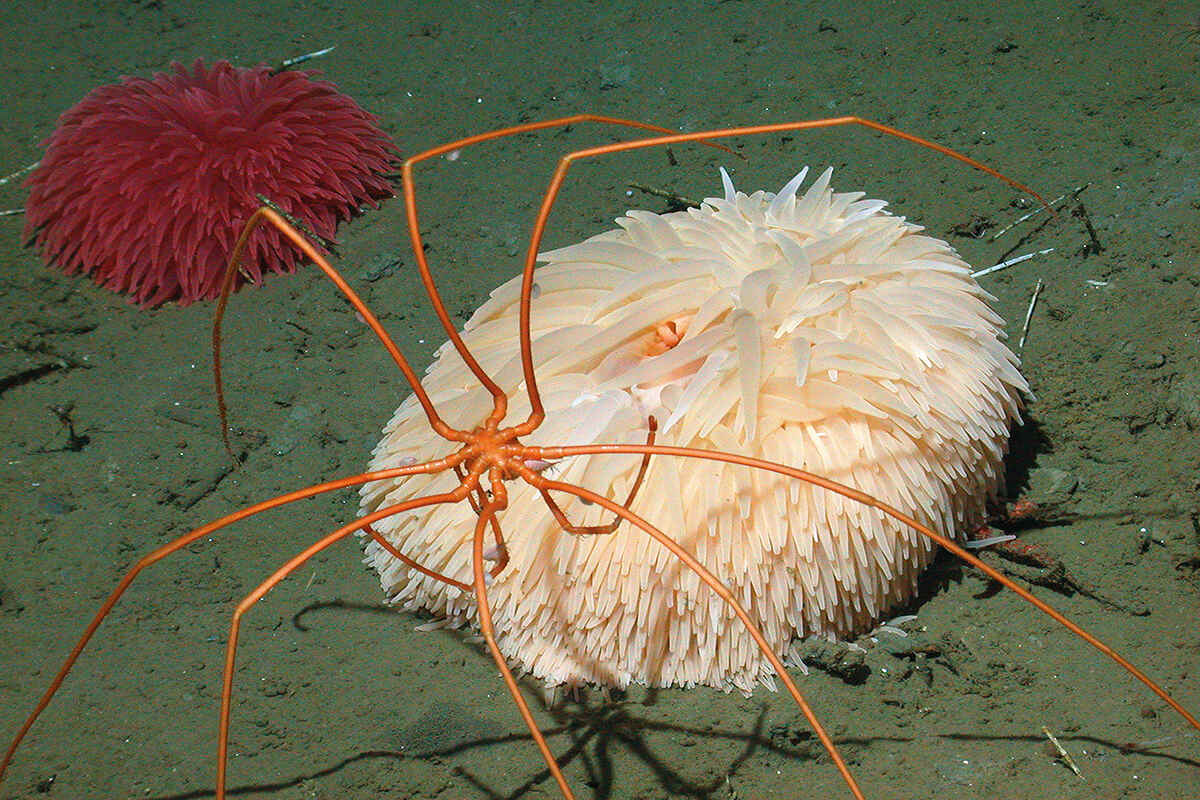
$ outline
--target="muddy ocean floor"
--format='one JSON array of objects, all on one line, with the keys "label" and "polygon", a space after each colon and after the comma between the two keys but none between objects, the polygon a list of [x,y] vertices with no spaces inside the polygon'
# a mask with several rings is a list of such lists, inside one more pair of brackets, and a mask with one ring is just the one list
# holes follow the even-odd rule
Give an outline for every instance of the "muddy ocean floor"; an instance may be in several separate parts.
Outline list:
[{"label": "muddy ocean floor", "polygon": [[[848,114],[866,115],[962,150],[1056,197],[1086,186],[1053,222],[1040,217],[992,239],[1027,210],[1008,187],[947,159],[859,129],[735,141],[738,158],[699,147],[623,156],[579,167],[552,221],[551,246],[599,232],[630,205],[662,211],[660,199],[627,195],[633,181],[696,196],[719,193],[718,164],[732,168],[739,187],[776,189],[804,164],[835,167],[835,188],[867,191],[951,242],[976,266],[1051,247],[1052,251],[981,280],[1016,335],[1038,280],[1044,285],[1022,352],[1035,397],[1011,463],[1014,490],[1047,510],[1017,533],[1055,556],[1090,595],[1032,588],[1148,671],[1190,709],[1200,710],[1200,337],[1200,132],[1200,49],[1192,4],[1099,2],[1016,4],[1009,10],[955,2],[916,12],[899,5],[734,2],[514,4],[417,3],[318,4],[275,1],[250,5],[176,2],[8,3],[3,21],[0,174],[34,161],[57,116],[93,86],[201,57],[257,64],[337,44],[317,67],[381,119],[404,153],[493,127],[584,111],[632,117],[687,130]],[[0,218],[0,503],[5,521],[0,573],[0,733],[8,740],[100,602],[140,555],[200,524],[286,490],[361,470],[381,426],[407,392],[384,352],[311,268],[235,296],[227,323],[228,389],[243,467],[233,471],[221,446],[210,375],[210,304],[142,311],[87,281],[48,269],[22,242],[20,216]],[[938,561],[904,631],[858,645],[805,645],[812,672],[799,680],[871,798],[1179,798],[1200,793],[1200,737],[1104,657],[973,572]],[[351,542],[326,551],[249,613],[237,675],[230,780],[238,798],[537,798],[557,796],[489,660],[464,633],[415,631],[425,619],[389,609]],[[231,607],[289,555],[353,517],[357,497],[348,490],[249,520],[147,570],[110,618],[4,777],[0,798],[204,798],[212,795],[220,671]],[[580,798],[822,798],[848,795],[793,704],[765,690],[746,698],[699,688],[545,700],[529,686],[539,719]],[[460,321],[517,267],[530,220],[557,155],[614,138],[613,131],[583,126],[494,143],[430,165],[418,179],[429,250],[452,314]],[[399,206],[395,201],[343,228],[340,266],[420,368],[442,340],[416,284]],[[1045,725],[1079,766],[1078,778],[1050,750]],[[20,208],[23,191],[0,185],[0,207]]]}]

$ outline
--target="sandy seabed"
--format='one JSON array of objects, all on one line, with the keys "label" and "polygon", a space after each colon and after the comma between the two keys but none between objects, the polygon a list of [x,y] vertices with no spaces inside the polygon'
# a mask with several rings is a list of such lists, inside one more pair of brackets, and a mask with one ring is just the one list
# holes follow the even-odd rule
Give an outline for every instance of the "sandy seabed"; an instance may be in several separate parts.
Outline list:
[{"label": "sandy seabed", "polygon": [[[35,160],[56,116],[95,85],[198,58],[267,63],[336,43],[317,67],[379,118],[405,154],[481,130],[584,111],[630,117],[688,130],[858,113],[955,147],[1054,197],[1077,189],[1103,251],[1095,253],[1082,216],[1023,225],[993,241],[990,235],[1022,214],[1009,187],[947,159],[865,131],[846,129],[736,141],[744,160],[699,147],[621,156],[577,167],[550,226],[552,247],[598,232],[628,206],[663,210],[657,198],[626,195],[632,181],[696,196],[719,193],[718,164],[733,168],[738,187],[778,187],[802,165],[833,166],[838,190],[863,189],[952,243],[978,267],[1034,250],[1055,250],[982,280],[1015,335],[1037,280],[1045,282],[1023,356],[1036,399],[1011,466],[1015,492],[1054,506],[1059,521],[1020,531],[1122,611],[1085,596],[1033,590],[1143,666],[1191,710],[1200,709],[1200,485],[1200,223],[1200,42],[1185,34],[1195,12],[1187,3],[939,4],[937,14],[896,5],[726,2],[654,3],[371,4],[110,2],[93,4],[8,3],[0,59],[6,80],[0,174]],[[218,436],[208,342],[212,305],[142,311],[87,281],[48,269],[22,242],[20,217],[0,218],[0,443],[5,531],[0,594],[0,734],[14,732],[97,606],[138,556],[200,524],[289,489],[357,471],[406,389],[384,353],[313,269],[235,296],[227,325],[228,391],[244,467],[231,471]],[[1180,798],[1200,788],[1200,737],[1113,664],[981,577],[943,560],[932,569],[907,640],[885,634],[861,656],[844,647],[805,647],[814,669],[800,684],[842,748],[869,798]],[[490,661],[463,633],[414,631],[424,619],[388,609],[352,542],[325,552],[250,613],[239,659],[229,775],[239,798],[538,798],[556,795]],[[221,662],[231,607],[290,554],[353,517],[357,497],[349,490],[250,520],[147,571],[118,607],[17,756],[0,798],[211,797]],[[631,691],[606,703],[599,693],[547,707],[531,692],[540,719],[580,798],[817,798],[848,794],[789,699],[762,690],[749,698],[704,690]],[[450,312],[461,320],[518,267],[530,223],[556,157],[614,137],[614,131],[583,125],[494,143],[430,165],[418,177],[424,228]],[[340,266],[420,368],[443,338],[418,290],[398,202],[343,227]],[[1040,728],[1046,725],[1072,754],[1086,782],[1056,761]],[[22,190],[0,186],[0,207],[21,207]],[[983,239],[954,232],[992,224]]]}]

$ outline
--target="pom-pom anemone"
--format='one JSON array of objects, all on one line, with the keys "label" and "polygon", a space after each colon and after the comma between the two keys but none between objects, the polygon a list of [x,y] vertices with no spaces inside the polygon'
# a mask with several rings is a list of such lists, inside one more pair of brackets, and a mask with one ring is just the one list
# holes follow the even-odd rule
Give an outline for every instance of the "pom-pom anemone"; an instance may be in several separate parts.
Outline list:
[{"label": "pom-pom anemone", "polygon": [[[149,79],[133,77],[95,89],[61,116],[39,165],[27,180],[26,235],[47,260],[69,274],[81,273],[145,306],[216,298],[220,279],[241,228],[265,196],[324,239],[332,239],[340,222],[358,213],[359,206],[392,196],[385,176],[395,149],[374,118],[331,84],[299,71],[272,72],[268,67],[239,68],[220,60],[208,68],[198,59],[190,70],[176,62],[173,73],[160,73]],[[260,282],[264,274],[293,272],[299,253],[275,230],[263,227],[254,234],[236,282]]]},{"label": "pom-pom anemone", "polygon": [[[828,169],[801,195],[803,171],[777,193],[737,193],[724,173],[725,193],[697,209],[661,215],[631,210],[612,231],[540,256],[532,318],[534,364],[548,416],[526,445],[643,444],[651,414],[662,422],[657,443],[735,452],[799,467],[860,489],[950,537],[983,519],[985,501],[997,488],[1010,431],[1027,388],[987,295],[949,245],[885,210],[885,202],[830,190]],[[728,605],[662,546],[628,523],[607,535],[565,535],[533,487],[514,481],[504,517],[509,563],[488,588],[500,648],[511,664],[551,683],[706,685],[748,691],[759,681],[772,685],[772,667]],[[909,600],[935,546],[877,510],[780,475],[704,460],[654,456],[633,508],[692,553],[735,593],[780,655],[797,636],[847,637],[869,629],[890,609]],[[463,503],[426,508],[375,523],[379,534],[427,567],[469,584],[473,511]],[[508,396],[514,419],[529,414],[516,341],[519,278],[500,286],[466,324],[462,339]],[[411,569],[370,540],[365,553],[394,602],[461,622],[475,619],[474,596]],[[447,343],[422,382],[449,425],[469,430],[491,411],[491,400]],[[387,425],[369,469],[443,457],[456,447],[431,431],[418,403],[410,396]],[[552,466],[556,478],[620,499],[628,493],[641,462],[637,456],[597,455],[567,459]],[[459,482],[451,472],[370,483],[362,491],[363,512],[451,489]],[[563,508],[575,525],[604,525],[613,515],[572,498]]]}]

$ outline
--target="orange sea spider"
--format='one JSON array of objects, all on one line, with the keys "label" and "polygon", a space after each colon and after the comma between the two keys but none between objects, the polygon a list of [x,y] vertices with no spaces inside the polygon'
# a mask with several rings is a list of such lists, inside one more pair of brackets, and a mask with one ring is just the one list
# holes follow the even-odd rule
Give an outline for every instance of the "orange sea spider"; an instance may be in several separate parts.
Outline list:
[{"label": "orange sea spider", "polygon": [[[583,159],[644,148],[738,136],[856,124],[929,148],[983,171],[1041,199],[1036,193],[993,169],[945,147],[891,127],[854,116],[680,134],[643,123],[591,115],[580,115],[507,128],[462,139],[418,154],[404,161],[401,178],[410,235],[420,277],[452,347],[491,399],[486,416],[463,428],[450,425],[378,319],[314,246],[273,209],[261,207],[247,223],[226,273],[213,331],[216,379],[223,434],[228,432],[220,375],[220,324],[241,253],[253,229],[263,223],[275,226],[325,272],[372,329],[406,378],[430,427],[447,442],[450,452],[443,457],[352,476],[301,489],[247,507],[200,528],[143,557],[122,580],[96,614],[0,761],[1,777],[25,735],[44,710],[104,618],[141,570],[166,556],[233,523],[266,510],[332,490],[409,476],[453,473],[448,489],[382,506],[337,529],[291,558],[238,604],[232,618],[224,668],[218,747],[216,796],[221,800],[226,796],[226,768],[235,659],[242,618],[267,592],[320,551],[358,531],[418,574],[474,597],[478,625],[512,697],[564,798],[574,797],[555,757],[538,727],[498,643],[487,588],[508,568],[509,558],[501,523],[510,498],[508,484],[520,481],[537,491],[566,537],[609,537],[620,523],[655,540],[719,597],[738,619],[807,719],[854,797],[864,797],[844,760],[783,665],[776,646],[770,643],[744,601],[668,532],[631,510],[651,459],[701,459],[787,477],[873,509],[944,548],[1009,589],[1109,657],[1141,681],[1199,731],[1200,722],[1163,689],[1114,650],[942,534],[907,513],[860,490],[794,466],[730,452],[656,443],[658,420],[648,417],[644,443],[596,443],[581,445],[535,446],[522,443],[546,422],[546,411],[539,388],[530,329],[538,254],[548,217],[571,165]],[[467,346],[439,297],[421,242],[412,169],[422,161],[500,137],[580,122],[593,122],[655,131],[662,135],[574,151],[560,159],[535,220],[520,285],[518,331],[522,402],[528,402],[527,418],[515,424],[505,424],[512,398]],[[433,569],[401,551],[373,526],[406,511],[469,502],[474,519],[469,544],[470,576],[463,579]],[[570,458],[591,455],[640,455],[638,473],[622,502],[606,496],[609,486],[594,490],[551,477],[545,466]],[[703,326],[673,316],[649,327],[656,338],[643,343],[642,353],[652,357],[667,354]],[[551,492],[582,499],[616,516],[609,525],[576,525],[551,496]]]}]

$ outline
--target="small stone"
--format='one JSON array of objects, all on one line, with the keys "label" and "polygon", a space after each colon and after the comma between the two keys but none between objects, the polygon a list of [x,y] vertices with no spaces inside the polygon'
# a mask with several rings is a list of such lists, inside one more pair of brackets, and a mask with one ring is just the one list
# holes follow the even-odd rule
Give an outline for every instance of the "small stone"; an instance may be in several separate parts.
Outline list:
[{"label": "small stone", "polygon": [[1142,369],[1155,369],[1163,366],[1166,362],[1166,358],[1164,354],[1159,352],[1141,352],[1134,359],[1135,366]]},{"label": "small stone", "polygon": [[1065,470],[1051,467],[1042,467],[1031,471],[1029,478],[1029,497],[1039,504],[1050,505],[1062,503],[1069,499],[1078,487],[1078,478],[1073,474]]},{"label": "small stone", "polygon": [[1200,430],[1200,376],[1191,375],[1181,377],[1174,381],[1165,402],[1165,406],[1169,416],[1169,420],[1180,422],[1190,431]]},{"label": "small stone", "polygon": [[600,90],[607,90],[622,87],[630,83],[632,76],[632,67],[625,63],[608,63],[600,66]]},{"label": "small stone", "polygon": [[41,510],[55,516],[69,513],[76,510],[77,506],[69,501],[58,495],[48,494],[43,494],[39,496],[38,503]]}]

